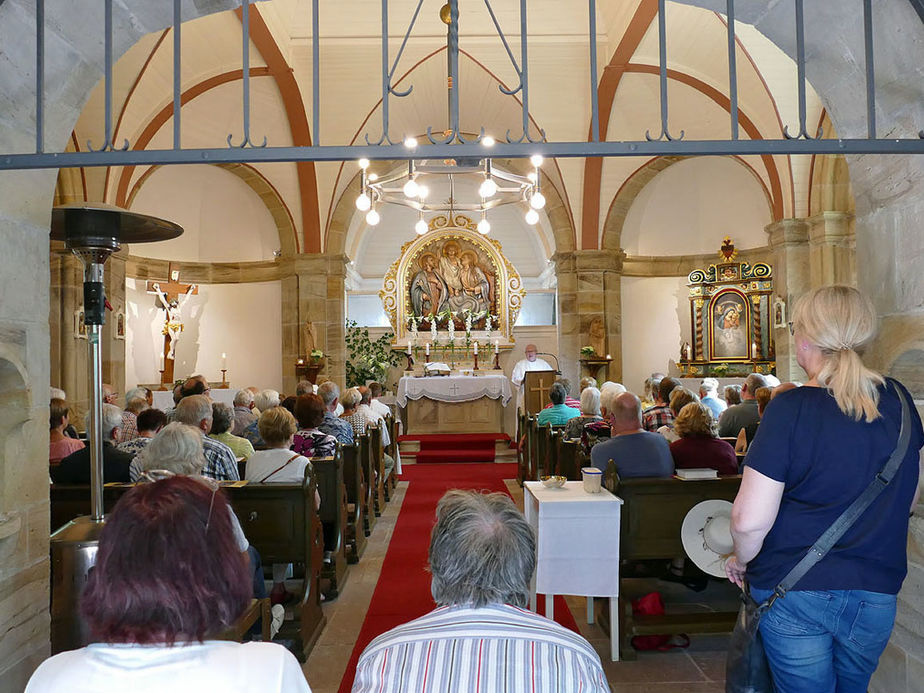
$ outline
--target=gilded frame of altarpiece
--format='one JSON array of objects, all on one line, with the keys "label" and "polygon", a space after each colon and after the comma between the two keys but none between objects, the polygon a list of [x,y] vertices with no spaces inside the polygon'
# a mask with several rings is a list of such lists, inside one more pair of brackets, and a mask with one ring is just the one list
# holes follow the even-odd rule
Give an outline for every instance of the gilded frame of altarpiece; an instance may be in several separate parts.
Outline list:
[{"label": "gilded frame of altarpiece", "polygon": [[765,263],[734,262],[734,247],[727,238],[722,256],[725,261],[695,270],[688,275],[690,309],[693,343],[678,365],[682,373],[690,377],[711,376],[744,376],[751,372],[774,373],[776,365],[772,328],[773,292],[772,267]]},{"label": "gilded frame of altarpiece", "polygon": [[485,317],[473,318],[469,338],[480,341],[486,348],[496,342],[499,348],[509,348],[514,343],[513,328],[519,315],[525,291],[519,274],[503,254],[500,242],[479,233],[474,222],[464,214],[436,215],[428,221],[428,232],[403,245],[399,256],[386,273],[380,297],[395,334],[394,346],[406,347],[412,338],[411,317],[416,318],[418,332],[415,347],[430,339],[431,321],[436,320],[438,341],[448,341],[449,319],[453,320],[454,334],[457,341],[465,338],[467,316],[494,315],[492,329],[488,332]]}]

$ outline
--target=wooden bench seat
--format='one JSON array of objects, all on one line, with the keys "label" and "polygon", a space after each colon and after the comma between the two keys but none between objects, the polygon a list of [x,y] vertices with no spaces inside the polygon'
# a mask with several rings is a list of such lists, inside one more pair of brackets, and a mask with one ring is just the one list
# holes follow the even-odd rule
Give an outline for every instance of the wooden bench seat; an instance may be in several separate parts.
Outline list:
[{"label": "wooden bench seat", "polygon": [[347,519],[345,533],[346,555],[348,563],[354,564],[358,562],[365,550],[367,543],[364,527],[365,521],[366,490],[360,456],[359,446],[355,445],[341,445],[341,451],[347,508]]},{"label": "wooden bench seat", "polygon": [[344,469],[341,449],[339,445],[333,457],[311,458],[316,473],[319,493],[321,497],[319,512],[324,534],[324,560],[321,572],[321,578],[324,584],[323,593],[326,599],[335,599],[343,588],[348,574],[347,563],[345,534],[347,523],[347,501],[344,480]]},{"label": "wooden bench seat", "polygon": [[[612,459],[604,475],[604,486],[623,500],[620,539],[620,561],[659,559],[667,561],[685,555],[681,537],[682,522],[689,510],[702,501],[712,499],[734,500],[740,486],[741,476],[720,477],[716,479],[688,481],[673,478],[661,479],[653,478],[619,479]],[[737,610],[688,613],[668,613],[658,616],[633,616],[629,600],[621,595],[619,607],[620,658],[635,659],[636,654],[630,643],[635,635],[731,632],[737,616]],[[620,593],[624,595],[623,581],[632,577],[621,575]],[[603,608],[601,621],[604,626],[609,610]]]}]

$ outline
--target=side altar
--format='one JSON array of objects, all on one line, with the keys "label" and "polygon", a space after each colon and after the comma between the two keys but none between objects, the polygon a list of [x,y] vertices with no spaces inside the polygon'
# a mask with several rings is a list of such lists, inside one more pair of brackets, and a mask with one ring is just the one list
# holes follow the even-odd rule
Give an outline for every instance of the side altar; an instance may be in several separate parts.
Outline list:
[{"label": "side altar", "polygon": [[[514,347],[513,329],[525,294],[519,274],[503,254],[500,243],[478,232],[475,223],[465,215],[453,213],[434,216],[428,223],[428,231],[402,247],[400,256],[389,269],[380,296],[395,334],[393,348],[406,354],[408,368],[398,384],[397,402],[402,409],[406,433],[503,433],[503,411],[513,395],[511,385],[498,366],[499,353]],[[439,375],[429,376],[426,366],[438,366]]]}]

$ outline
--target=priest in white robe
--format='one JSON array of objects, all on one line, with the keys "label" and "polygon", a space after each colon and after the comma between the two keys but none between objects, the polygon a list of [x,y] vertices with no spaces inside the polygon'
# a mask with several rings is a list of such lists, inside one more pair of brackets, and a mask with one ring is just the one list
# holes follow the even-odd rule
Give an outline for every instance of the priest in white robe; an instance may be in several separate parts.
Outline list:
[{"label": "priest in white robe", "polygon": [[517,391],[517,403],[518,411],[523,410],[525,406],[525,393],[523,384],[525,379],[526,372],[531,371],[554,370],[545,360],[537,357],[537,347],[533,344],[528,344],[525,348],[525,358],[521,360],[514,366],[511,377],[512,382]]}]

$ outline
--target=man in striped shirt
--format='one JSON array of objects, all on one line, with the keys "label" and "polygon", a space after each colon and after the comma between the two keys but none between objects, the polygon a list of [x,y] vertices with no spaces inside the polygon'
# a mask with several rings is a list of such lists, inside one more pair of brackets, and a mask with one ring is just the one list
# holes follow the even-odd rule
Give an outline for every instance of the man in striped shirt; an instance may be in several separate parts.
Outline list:
[{"label": "man in striped shirt", "polygon": [[598,655],[583,637],[527,609],[530,579],[535,567],[535,538],[532,530],[507,494],[451,490],[439,502],[429,550],[431,591],[438,608],[424,616],[397,627],[373,640],[360,656],[352,693],[382,692],[507,693],[609,692]]}]

